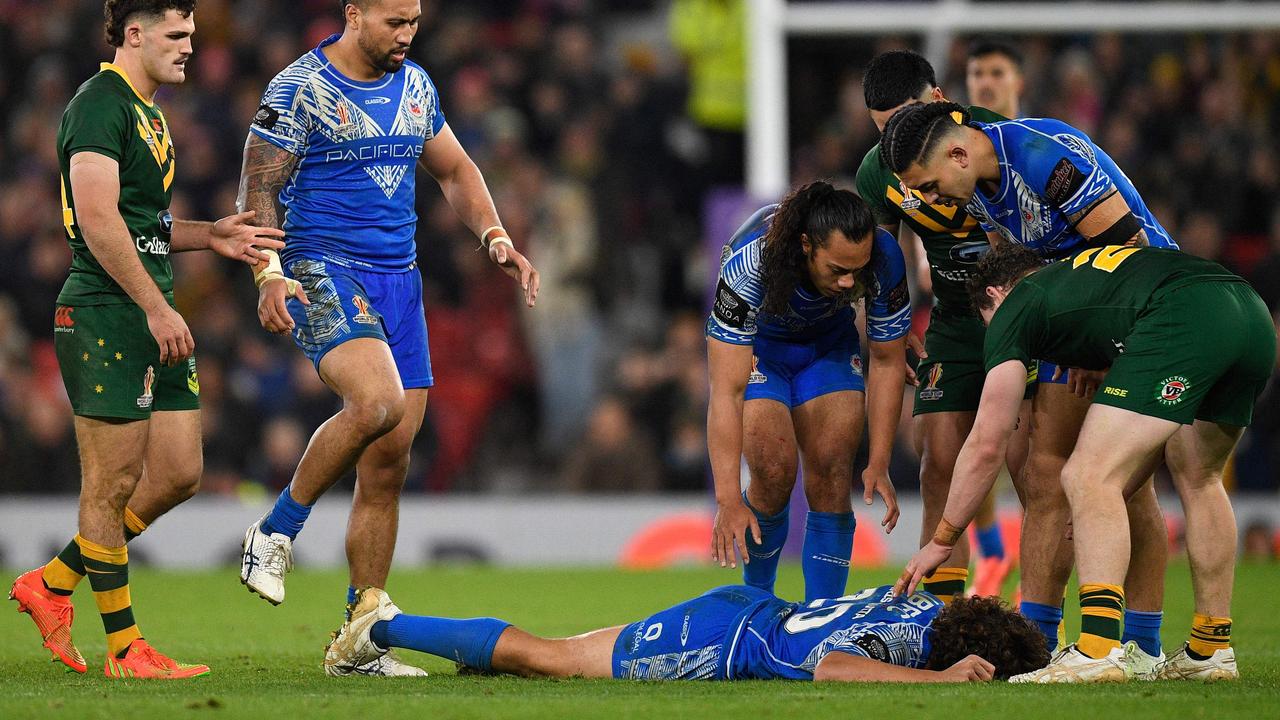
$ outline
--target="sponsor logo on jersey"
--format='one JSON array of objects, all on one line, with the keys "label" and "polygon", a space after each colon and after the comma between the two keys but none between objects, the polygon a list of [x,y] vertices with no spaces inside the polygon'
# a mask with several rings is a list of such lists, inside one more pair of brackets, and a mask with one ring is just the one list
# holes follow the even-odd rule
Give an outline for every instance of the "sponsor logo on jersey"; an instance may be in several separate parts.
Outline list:
[{"label": "sponsor logo on jersey", "polygon": [[153,394],[152,389],[155,377],[154,366],[148,366],[143,379],[144,386],[142,395],[137,399],[136,403],[139,408],[147,409],[151,407],[153,403]]},{"label": "sponsor logo on jersey", "polygon": [[1119,340],[1111,339],[1113,345],[1119,354],[1123,354],[1126,348],[1124,342]]},{"label": "sponsor logo on jersey", "polygon": [[275,126],[280,116],[278,111],[266,104],[261,104],[251,123],[266,130],[272,130]]},{"label": "sponsor logo on jersey", "polygon": [[[951,246],[949,253],[950,258],[954,261],[969,264],[975,264],[991,250],[989,242],[985,240],[980,241],[962,242]],[[964,275],[967,277],[967,270]]]},{"label": "sponsor logo on jersey", "polygon": [[686,614],[684,617],[680,637],[682,647],[686,646],[690,630],[690,615]]},{"label": "sponsor logo on jersey", "polygon": [[1162,405],[1169,406],[1175,405],[1181,401],[1184,394],[1190,386],[1189,382],[1184,376],[1172,376],[1163,381],[1162,385],[1158,393],[1157,399]]},{"label": "sponsor logo on jersey", "polygon": [[870,633],[866,633],[854,640],[854,644],[865,652],[873,659],[883,662],[890,662],[890,652],[887,644],[882,638]]},{"label": "sponsor logo on jersey", "polygon": [[170,254],[170,242],[154,237],[148,238],[144,236],[135,237],[135,246],[138,252],[148,254],[166,256]]},{"label": "sponsor logo on jersey", "polygon": [[376,97],[368,98],[363,101],[365,105],[378,105],[390,103],[390,99],[384,96],[378,96]]},{"label": "sponsor logo on jersey", "polygon": [[71,316],[75,308],[67,306],[60,306],[55,309],[54,330],[55,333],[67,333],[72,334],[75,332],[74,327],[75,323]]},{"label": "sponsor logo on jersey", "polygon": [[172,234],[173,220],[171,212],[167,209],[157,213],[157,219],[160,225],[161,231],[166,234]]},{"label": "sponsor logo on jersey", "polygon": [[752,370],[748,379],[748,384],[759,384],[767,382],[767,376],[758,370],[758,357],[753,355],[752,360]]},{"label": "sponsor logo on jersey", "polygon": [[355,323],[372,325],[378,322],[377,317],[370,312],[371,307],[366,299],[358,295],[352,297],[352,304],[357,308],[358,312],[352,319]]},{"label": "sponsor logo on jersey", "polygon": [[936,363],[930,367],[927,384],[925,388],[919,391],[919,396],[922,401],[932,401],[940,399],[944,396],[944,391],[936,387],[943,375],[943,368],[942,363]]},{"label": "sponsor logo on jersey", "polygon": [[1126,389],[1108,386],[1103,389],[1104,394],[1123,398],[1128,396],[1128,390]]}]

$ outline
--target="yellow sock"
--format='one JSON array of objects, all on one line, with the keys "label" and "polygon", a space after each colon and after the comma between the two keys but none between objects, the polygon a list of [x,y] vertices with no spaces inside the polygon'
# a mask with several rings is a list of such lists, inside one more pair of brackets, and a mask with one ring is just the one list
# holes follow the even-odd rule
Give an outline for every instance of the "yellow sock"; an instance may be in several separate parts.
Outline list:
[{"label": "yellow sock", "polygon": [[1196,613],[1193,617],[1193,624],[1188,643],[1188,650],[1194,659],[1200,660],[1209,658],[1216,650],[1230,648],[1232,621],[1230,617],[1217,617]]},{"label": "yellow sock", "polygon": [[1121,625],[1124,608],[1124,592],[1121,586],[1105,584],[1082,584],[1079,589],[1081,617],[1081,634],[1077,645],[1078,651],[1094,659],[1105,657],[1112,649],[1120,647]]},{"label": "yellow sock", "polygon": [[133,616],[128,581],[128,556],[126,547],[109,548],[89,541],[78,535],[75,541],[80,545],[83,560],[107,636],[108,654],[117,658],[135,639],[142,637]]},{"label": "yellow sock", "polygon": [[944,602],[949,604],[955,597],[962,596],[969,573],[968,568],[943,567],[922,579],[922,589],[934,595]]},{"label": "yellow sock", "polygon": [[85,571],[81,555],[81,550],[74,538],[62,551],[45,566],[42,572],[42,576],[44,583],[54,595],[70,596],[78,584],[84,577]]}]

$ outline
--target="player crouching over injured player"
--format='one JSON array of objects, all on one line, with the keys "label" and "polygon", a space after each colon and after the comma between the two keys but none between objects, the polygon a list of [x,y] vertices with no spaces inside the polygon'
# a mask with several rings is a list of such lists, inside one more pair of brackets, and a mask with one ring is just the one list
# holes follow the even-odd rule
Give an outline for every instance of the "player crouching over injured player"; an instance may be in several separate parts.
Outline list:
[{"label": "player crouching over injured player", "polygon": [[573,677],[648,680],[710,680],[777,679],[858,682],[961,682],[1003,679],[1044,666],[1050,660],[1042,635],[1035,625],[994,598],[959,598],[948,606],[927,591],[895,599],[890,586],[869,588],[852,595],[803,603],[787,602],[760,588],[741,585],[720,587],[640,621],[561,639],[540,638],[495,618],[457,619],[404,615],[382,589],[364,588],[351,608],[351,616],[326,649],[326,672],[345,675],[343,668],[365,664],[394,647],[409,648],[451,660],[473,670],[531,677]]},{"label": "player crouching over injured player", "polygon": [[[1034,358],[1085,369],[1110,368],[1087,413],[1078,442],[1060,477],[1071,507],[1080,590],[1081,632],[1078,642],[1056,653],[1048,667],[1011,679],[1014,683],[1123,682],[1134,676],[1167,679],[1231,680],[1239,677],[1231,641],[1230,607],[1237,541],[1235,518],[1221,478],[1226,464],[1251,417],[1254,402],[1270,378],[1276,358],[1276,332],[1265,304],[1248,284],[1216,263],[1168,249],[1110,246],[1090,248],[1045,267],[1036,253],[1017,245],[1003,245],[981,260],[968,280],[972,303],[988,324],[984,347],[987,376],[974,426],[958,458],[946,506],[934,539],[911,560],[897,587],[908,592],[946,557],[993,483],[1016,420],[1028,363]],[[1121,644],[1125,578],[1131,552],[1125,501],[1164,458],[1185,513],[1195,612],[1188,643],[1156,668],[1141,668],[1135,643]]]}]

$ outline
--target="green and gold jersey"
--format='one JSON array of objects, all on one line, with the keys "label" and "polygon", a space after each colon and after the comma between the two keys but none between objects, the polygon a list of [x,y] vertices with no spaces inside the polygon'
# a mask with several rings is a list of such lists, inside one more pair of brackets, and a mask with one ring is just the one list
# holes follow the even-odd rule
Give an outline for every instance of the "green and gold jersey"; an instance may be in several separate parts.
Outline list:
[{"label": "green and gold jersey", "polygon": [[[1030,367],[1036,358],[1065,366],[1096,370],[1107,368],[1125,349],[1125,342],[1141,313],[1157,298],[1177,288],[1198,282],[1245,282],[1219,264],[1171,249],[1110,246],[1089,249],[1051,264],[1024,278],[1011,290],[993,316],[985,336],[984,358],[986,371],[1013,358]],[[1197,322],[1195,317],[1187,317],[1186,322]]]},{"label": "green and gold jersey", "polygon": [[[869,204],[879,225],[895,225],[904,221],[922,240],[930,267],[933,290],[939,311],[951,315],[973,315],[964,287],[970,269],[989,248],[988,239],[976,220],[961,208],[925,204],[919,193],[906,187],[881,160],[878,143],[865,156],[858,170],[855,183],[858,192]],[[984,122],[995,122],[1007,119],[982,107],[969,107],[973,119]]]},{"label": "green and gold jersey", "polygon": [[175,170],[174,151],[168,126],[159,107],[141,97],[120,67],[103,62],[101,71],[82,84],[64,112],[57,137],[64,227],[72,253],[70,273],[57,300],[60,305],[100,305],[133,302],[90,252],[79,227],[70,185],[70,159],[78,152],[93,152],[115,159],[119,164],[120,193],[118,207],[142,263],[161,291],[172,301],[172,269],[169,257],[171,220],[168,210]]}]

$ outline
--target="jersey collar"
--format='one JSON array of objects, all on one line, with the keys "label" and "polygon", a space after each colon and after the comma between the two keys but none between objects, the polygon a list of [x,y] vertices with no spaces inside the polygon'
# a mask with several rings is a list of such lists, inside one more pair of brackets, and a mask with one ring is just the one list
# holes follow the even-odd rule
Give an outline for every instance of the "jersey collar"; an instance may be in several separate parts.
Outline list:
[{"label": "jersey collar", "polygon": [[145,98],[137,89],[133,84],[127,73],[122,67],[110,62],[102,62],[100,65],[100,71],[114,72],[120,76],[138,98],[149,108],[154,106],[153,102]]}]

